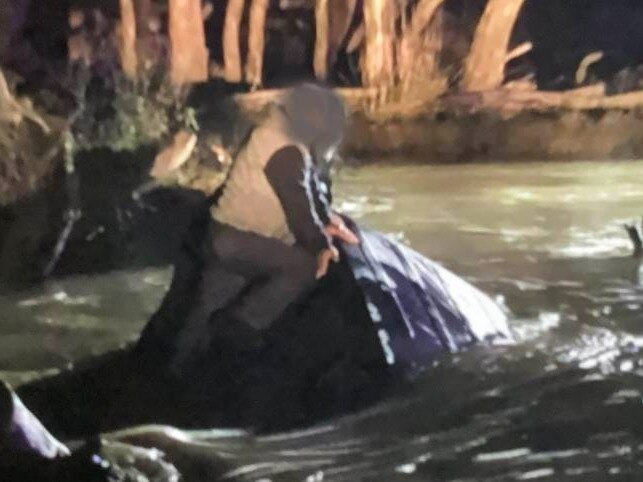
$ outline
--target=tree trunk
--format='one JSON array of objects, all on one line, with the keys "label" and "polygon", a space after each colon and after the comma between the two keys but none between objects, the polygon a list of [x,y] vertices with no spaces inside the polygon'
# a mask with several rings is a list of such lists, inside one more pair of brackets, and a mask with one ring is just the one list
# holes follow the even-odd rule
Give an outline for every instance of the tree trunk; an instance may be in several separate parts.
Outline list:
[{"label": "tree trunk", "polygon": [[408,31],[406,32],[415,36],[420,36],[422,32],[430,23],[438,9],[444,2],[444,0],[420,0],[413,13]]},{"label": "tree trunk", "polygon": [[389,0],[364,0],[364,18],[366,43],[362,63],[362,78],[364,87],[388,87],[392,85],[395,79],[394,74],[394,37],[395,5]]},{"label": "tree trunk", "polygon": [[244,0],[228,0],[225,18],[223,38],[223,42],[225,75],[225,80],[232,83],[238,83],[242,81],[242,74],[239,32],[243,14],[244,4]]},{"label": "tree trunk", "polygon": [[329,24],[329,11],[328,0],[315,0],[315,19],[316,33],[314,55],[314,69],[316,77],[321,80],[325,80],[328,74]]},{"label": "tree trunk", "polygon": [[133,78],[137,77],[138,62],[136,50],[136,18],[133,0],[120,0],[120,13],[119,36],[119,52],[122,69],[126,76]]},{"label": "tree trunk", "polygon": [[328,0],[329,23],[328,44],[327,64],[329,69],[332,69],[336,62],[341,49],[345,49],[347,45],[347,36],[354,19],[358,4],[357,0]]},{"label": "tree trunk", "polygon": [[269,0],[252,0],[250,11],[248,47],[248,56],[246,64],[246,81],[250,84],[253,89],[262,85],[263,59],[264,55],[265,39],[266,17],[269,4]]},{"label": "tree trunk", "polygon": [[[435,18],[439,8],[445,0],[421,0],[413,12],[409,25],[404,30],[398,55],[400,76],[403,85],[408,85],[414,75],[418,73],[432,77],[436,73],[438,66],[437,56],[441,50],[442,34],[442,29],[438,28],[431,32],[431,38],[425,38],[425,32]],[[420,68],[418,61],[422,64]]]},{"label": "tree trunk", "polygon": [[135,0],[134,5],[136,17],[136,23],[138,35],[142,36],[146,35],[149,30],[149,26],[148,22],[152,13],[152,4],[151,0]]},{"label": "tree trunk", "polygon": [[188,83],[207,81],[208,75],[208,68],[209,54],[206,44],[204,25],[200,0],[169,0],[169,30],[171,45],[171,70],[170,75],[173,85],[182,85]]},{"label": "tree trunk", "polygon": [[136,31],[137,43],[136,48],[139,70],[142,68],[145,69],[153,64],[153,53],[150,48],[150,41],[151,35],[150,24],[152,12],[152,7],[151,0],[134,0],[134,6],[136,18]]},{"label": "tree trunk", "polygon": [[465,64],[462,86],[465,91],[483,91],[498,88],[504,82],[507,52],[512,33],[518,16],[525,0],[489,0],[476,31],[471,49]]},{"label": "tree trunk", "polygon": [[151,0],[134,0],[134,7],[136,18],[137,37],[139,41],[148,37],[150,33],[150,18],[152,14],[152,7]]},{"label": "tree trunk", "polygon": [[613,109],[622,110],[631,110],[643,108],[643,91],[637,91],[614,95],[606,95],[606,88],[604,83],[590,86],[563,91],[539,91],[532,89],[510,89],[505,86],[500,89],[477,92],[465,92],[448,95],[441,99],[440,107],[446,109],[460,110],[465,109],[470,112],[489,110],[509,112],[523,112],[527,111],[538,112],[557,110],[594,110],[598,109],[607,110]]}]

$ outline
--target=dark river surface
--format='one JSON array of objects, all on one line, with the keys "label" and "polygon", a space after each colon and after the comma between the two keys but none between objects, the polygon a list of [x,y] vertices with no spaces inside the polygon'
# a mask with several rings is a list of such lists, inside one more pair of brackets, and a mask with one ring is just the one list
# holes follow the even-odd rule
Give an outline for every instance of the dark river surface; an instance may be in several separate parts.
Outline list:
[{"label": "dark river surface", "polygon": [[[424,372],[412,392],[372,409],[299,432],[256,438],[240,433],[211,430],[190,433],[165,431],[156,444],[180,465],[195,467],[192,480],[234,480],[311,482],[369,480],[394,481],[581,480],[586,481],[643,480],[643,270],[630,255],[631,246],[622,225],[643,216],[643,162],[620,163],[573,163],[374,167],[342,170],[339,175],[337,206],[363,224],[392,234],[482,288],[512,311],[517,346],[477,349],[446,358]],[[158,304],[169,281],[169,269],[132,272],[54,281],[38,290],[0,297],[0,375],[16,384],[89,355],[98,354],[133,340]],[[114,459],[130,452],[119,443],[137,437],[137,430],[108,435]]]}]

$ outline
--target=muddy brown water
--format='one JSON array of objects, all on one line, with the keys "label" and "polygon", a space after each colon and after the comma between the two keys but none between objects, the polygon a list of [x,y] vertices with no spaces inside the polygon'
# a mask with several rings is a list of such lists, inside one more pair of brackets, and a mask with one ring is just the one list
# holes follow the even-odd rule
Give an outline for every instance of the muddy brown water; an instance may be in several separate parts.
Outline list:
[{"label": "muddy brown water", "polygon": [[[361,223],[392,234],[481,287],[514,312],[513,329],[519,341],[515,347],[479,348],[441,360],[419,377],[414,392],[361,413],[350,415],[304,431],[259,438],[211,430],[177,435],[172,442],[158,442],[179,466],[193,474],[189,480],[210,480],[223,475],[232,480],[313,481],[338,480],[472,480],[643,480],[643,280],[643,269],[629,255],[631,247],[621,224],[643,217],[643,162],[615,163],[547,163],[444,166],[376,166],[339,171],[336,205]],[[153,269],[53,281],[35,290],[9,294],[0,298],[0,375],[16,384],[133,340],[158,304],[169,281],[170,270]]]}]

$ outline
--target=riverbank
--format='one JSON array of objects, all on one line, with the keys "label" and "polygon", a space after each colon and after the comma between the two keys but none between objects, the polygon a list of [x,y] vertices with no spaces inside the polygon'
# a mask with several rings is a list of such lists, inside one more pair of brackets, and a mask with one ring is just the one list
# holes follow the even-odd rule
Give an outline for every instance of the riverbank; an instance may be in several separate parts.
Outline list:
[{"label": "riverbank", "polygon": [[[188,168],[175,182],[187,189],[178,190],[170,186],[140,200],[132,196],[132,192],[149,180],[150,167],[166,136],[159,136],[159,140],[133,151],[108,147],[78,151],[75,162],[75,174],[71,177],[66,174],[62,155],[50,159],[48,171],[35,170],[40,164],[33,165],[29,194],[25,195],[23,183],[15,183],[8,177],[4,186],[6,199],[19,199],[0,208],[0,286],[23,287],[40,282],[48,273],[56,276],[169,264],[179,247],[194,208],[204,200],[194,180],[200,181],[209,176],[216,180],[224,175],[223,167],[213,169],[195,158],[187,164]],[[384,102],[366,89],[339,89],[352,115],[344,146],[344,156],[349,164],[362,165],[377,163],[451,164],[485,162],[596,160],[619,160],[643,158],[643,111],[636,104],[631,108],[585,108],[590,106],[554,108],[545,104],[511,110],[512,103],[506,103],[502,109],[471,101],[470,97],[445,97],[431,103],[402,106]],[[266,90],[254,93],[229,96],[205,93],[192,100],[187,109],[203,110],[199,135],[202,141],[216,139],[224,142],[223,130],[244,131],[233,128],[257,117],[268,104],[279,97],[280,90]],[[70,215],[81,214],[78,220],[70,222]],[[22,163],[29,174],[29,165]],[[24,159],[39,159],[35,155]]]},{"label": "riverbank", "polygon": [[[351,163],[361,165],[377,162],[406,162],[436,164],[511,161],[629,160],[643,157],[643,107],[636,102],[629,106],[603,108],[598,104],[590,104],[592,98],[585,98],[585,103],[556,108],[546,104],[516,105],[513,101],[494,108],[479,101],[473,104],[463,96],[446,97],[430,104],[376,106],[375,94],[365,89],[336,89],[344,99],[351,113],[351,120],[344,143],[344,154]],[[244,114],[253,118],[270,102],[279,98],[280,91],[274,90],[234,96],[234,101]],[[611,96],[617,101],[622,96]],[[552,91],[551,96],[560,94]]]},{"label": "riverbank", "polygon": [[[607,160],[627,160],[643,158],[643,106],[638,98],[616,108],[623,95],[597,97],[598,101],[591,97],[577,97],[558,109],[547,102],[562,93],[535,93],[523,97],[518,101],[510,100],[496,106],[486,105],[482,94],[475,99],[464,95],[446,97],[425,105],[420,101],[414,105],[377,105],[376,93],[365,89],[337,89],[351,111],[351,120],[344,143],[344,153],[351,163],[361,165],[377,162],[406,162],[434,164],[485,162]],[[234,101],[245,115],[254,117],[270,102],[278,99],[281,91],[273,90],[234,96]],[[614,105],[608,108],[600,106],[606,101]]]},{"label": "riverbank", "polygon": [[560,110],[547,112],[527,111],[508,118],[497,112],[489,111],[466,114],[442,111],[404,119],[396,118],[381,122],[360,114],[355,115],[348,134],[345,149],[352,162],[360,164],[381,160],[392,162],[409,161],[424,163],[464,163],[480,161],[549,161],[553,162],[579,160],[625,160],[643,157],[643,111],[611,110],[581,111]]}]

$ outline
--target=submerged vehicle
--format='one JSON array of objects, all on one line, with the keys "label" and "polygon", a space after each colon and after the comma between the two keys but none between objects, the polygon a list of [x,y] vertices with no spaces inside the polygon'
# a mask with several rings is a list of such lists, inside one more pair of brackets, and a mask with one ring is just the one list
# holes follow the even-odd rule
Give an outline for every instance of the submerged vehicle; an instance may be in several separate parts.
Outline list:
[{"label": "submerged vehicle", "polygon": [[[346,220],[361,239],[361,245],[342,247],[342,261],[332,267],[313,292],[291,306],[265,334],[263,345],[249,349],[235,345],[234,325],[222,336],[214,336],[205,355],[191,374],[181,379],[171,375],[167,367],[174,348],[172,343],[186,313],[195,301],[194,287],[199,280],[200,261],[194,246],[198,246],[204,223],[197,224],[185,241],[171,286],[159,310],[151,319],[136,346],[78,364],[74,369],[18,387],[18,392],[25,404],[52,433],[61,438],[77,438],[129,426],[151,423],[182,427],[243,427],[261,431],[283,430],[354,410],[376,401],[445,354],[457,352],[477,343],[506,343],[512,340],[505,313],[485,294],[452,273],[400,243],[377,232],[361,228]],[[226,311],[213,314],[212,322],[225,324]]]}]

